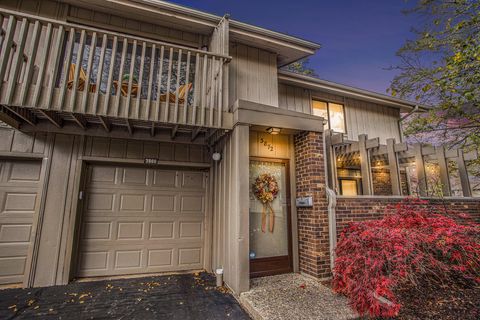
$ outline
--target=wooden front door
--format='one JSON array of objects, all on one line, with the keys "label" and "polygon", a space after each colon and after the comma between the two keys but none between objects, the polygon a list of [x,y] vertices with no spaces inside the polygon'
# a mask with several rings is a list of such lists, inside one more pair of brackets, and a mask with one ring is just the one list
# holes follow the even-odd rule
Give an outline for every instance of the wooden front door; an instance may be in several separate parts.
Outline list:
[{"label": "wooden front door", "polygon": [[250,222],[249,229],[250,251],[250,277],[258,277],[291,272],[293,271],[292,254],[290,199],[290,188],[288,160],[267,159],[259,158],[251,158],[250,163]]}]

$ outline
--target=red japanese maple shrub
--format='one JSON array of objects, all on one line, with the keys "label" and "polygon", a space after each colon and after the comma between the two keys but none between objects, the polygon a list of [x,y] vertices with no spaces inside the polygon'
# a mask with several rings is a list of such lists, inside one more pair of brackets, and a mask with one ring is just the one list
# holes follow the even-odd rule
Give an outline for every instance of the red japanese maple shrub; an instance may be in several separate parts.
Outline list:
[{"label": "red japanese maple shrub", "polygon": [[389,317],[397,315],[401,307],[401,303],[394,294],[395,287],[407,286],[436,282],[446,283],[460,279],[473,283],[480,283],[480,224],[468,219],[464,214],[453,214],[440,206],[434,206],[425,201],[408,198],[396,206],[387,208],[384,217],[380,220],[351,223],[341,235],[337,245],[333,284],[334,290],[349,297],[352,307],[362,315]]}]

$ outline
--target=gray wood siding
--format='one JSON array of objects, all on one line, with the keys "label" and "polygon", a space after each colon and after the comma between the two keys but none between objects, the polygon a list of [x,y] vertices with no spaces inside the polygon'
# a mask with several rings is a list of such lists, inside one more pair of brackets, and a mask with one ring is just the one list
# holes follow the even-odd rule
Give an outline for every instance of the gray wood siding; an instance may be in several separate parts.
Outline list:
[{"label": "gray wood siding", "polygon": [[221,150],[222,154],[222,160],[213,162],[210,172],[210,189],[212,193],[211,199],[212,229],[206,233],[212,235],[212,270],[223,267],[224,273],[224,280],[233,291],[238,294],[248,290],[249,286],[249,197],[248,190],[249,180],[248,176],[249,158],[249,128],[243,124],[235,127],[232,133],[225,141]]},{"label": "gray wood siding", "polygon": [[279,107],[284,109],[311,114],[311,101],[310,90],[302,88],[283,84],[280,83],[278,86],[278,99]]},{"label": "gray wood siding", "polygon": [[67,4],[56,2],[58,1],[46,0],[2,0],[0,3],[0,7],[12,10],[20,11],[26,13],[59,20],[64,20],[66,16]]},{"label": "gray wood siding", "polygon": [[156,158],[162,161],[192,162],[201,163],[209,163],[209,157],[208,151],[203,145],[196,145],[167,143],[148,141],[138,141],[121,139],[92,137],[87,137],[85,145],[84,156],[91,157],[96,157],[128,159],[133,159]]},{"label": "gray wood siding", "polygon": [[45,152],[45,146],[48,134],[44,133],[26,134],[16,130],[14,130],[4,124],[0,124],[0,154],[5,154],[14,153],[19,155],[23,154],[27,156],[32,154],[41,157]]},{"label": "gray wood siding", "polygon": [[1,0],[0,7],[23,12],[44,17],[66,21],[70,21],[104,29],[145,37],[157,40],[169,42],[196,48],[200,47],[203,40],[201,35],[196,33],[178,30],[159,25],[133,19],[115,14],[106,13],[57,2],[50,0]]},{"label": "gray wood siding", "polygon": [[236,43],[230,44],[230,54],[232,57],[229,70],[230,76],[229,88],[230,106],[238,99],[246,100],[263,104],[278,106],[278,92],[277,71],[276,54],[256,48]]},{"label": "gray wood siding", "polygon": [[129,34],[141,36],[157,40],[164,41],[189,46],[196,48],[200,46],[201,42],[201,36],[195,33],[177,30],[163,26],[150,23],[145,21],[141,21],[113,14],[100,12],[93,10],[71,6],[70,5],[66,19],[75,22],[80,22],[92,26]]},{"label": "gray wood siding", "polygon": [[333,94],[326,92],[314,91],[290,85],[280,83],[278,86],[279,103],[279,107],[285,109],[305,113],[311,113],[311,100],[315,98],[319,100],[341,103],[345,105],[346,126],[348,139],[356,141],[359,134],[366,134],[371,138],[379,137],[381,143],[385,144],[387,138],[395,138],[399,143],[401,140],[401,135],[398,123],[400,117],[400,113],[399,109],[394,108],[370,102],[354,99]]}]

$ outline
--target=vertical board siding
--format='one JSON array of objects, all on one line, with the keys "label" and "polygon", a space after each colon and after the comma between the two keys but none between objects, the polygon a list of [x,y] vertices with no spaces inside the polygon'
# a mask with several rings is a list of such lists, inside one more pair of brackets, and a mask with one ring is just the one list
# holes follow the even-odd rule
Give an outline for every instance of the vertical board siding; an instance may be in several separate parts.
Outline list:
[{"label": "vertical board siding", "polygon": [[223,268],[224,272],[224,281],[237,295],[249,288],[249,261],[248,257],[249,243],[249,216],[248,211],[249,203],[248,198],[249,190],[248,177],[249,163],[248,126],[237,126],[221,147],[222,161],[212,163],[211,174],[213,181],[213,198],[212,269]]},{"label": "vertical board siding", "polygon": [[370,102],[345,97],[326,92],[314,91],[282,83],[278,83],[278,102],[280,108],[293,111],[305,113],[311,113],[311,100],[316,99],[343,104],[345,107],[345,111],[347,134],[347,139],[356,141],[359,134],[366,134],[371,138],[379,137],[382,144],[386,144],[386,139],[393,138],[398,142],[402,141],[398,121],[400,118],[400,113],[399,109],[394,108]]},{"label": "vertical board siding", "polygon": [[143,21],[135,20],[130,18],[108,13],[99,12],[89,9],[72,6],[71,5],[68,14],[67,19],[79,21],[83,21],[87,24],[102,28],[114,29],[120,32],[126,32],[158,40],[166,41],[197,48],[200,41],[200,34],[177,30]]},{"label": "vertical board siding", "polygon": [[66,12],[67,4],[51,0],[2,0],[0,3],[0,7],[23,12],[37,15],[49,18],[64,20],[66,16]]},{"label": "vertical board siding", "polygon": [[157,158],[162,161],[174,161],[185,162],[208,163],[209,159],[208,151],[206,147],[199,145],[178,144],[163,142],[141,141],[128,140],[111,138],[86,137],[84,156],[95,157],[118,158],[136,159],[153,158]]},{"label": "vertical board siding", "polygon": [[45,146],[47,138],[47,133],[26,134],[19,131],[13,129],[2,124],[0,124],[0,152],[24,153],[27,154],[36,154],[40,155],[45,153]]},{"label": "vertical board siding", "polygon": [[280,83],[278,85],[278,103],[280,108],[304,113],[310,113],[310,95],[309,90]]},{"label": "vertical board siding", "polygon": [[230,92],[230,104],[232,104],[238,99],[246,100],[263,104],[274,106],[278,107],[278,92],[277,73],[276,54],[260,49],[236,43],[230,44],[230,54],[232,57],[232,62],[229,69],[230,75],[230,84],[229,88]]}]

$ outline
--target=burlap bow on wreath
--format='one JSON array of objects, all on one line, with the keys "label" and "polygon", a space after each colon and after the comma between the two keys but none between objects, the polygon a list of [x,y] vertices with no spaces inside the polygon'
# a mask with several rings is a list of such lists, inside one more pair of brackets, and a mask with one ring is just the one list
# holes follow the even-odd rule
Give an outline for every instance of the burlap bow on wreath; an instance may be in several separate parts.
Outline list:
[{"label": "burlap bow on wreath", "polygon": [[266,229],[267,214],[270,218],[269,231],[273,233],[274,227],[275,216],[274,211],[272,205],[273,200],[277,197],[279,190],[278,184],[275,178],[271,175],[266,173],[258,176],[255,181],[253,185],[253,190],[254,194],[259,201],[263,204],[262,215],[262,223],[261,227],[263,233]]}]

